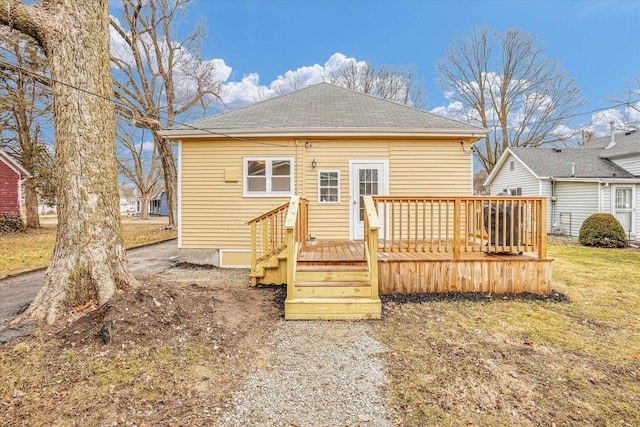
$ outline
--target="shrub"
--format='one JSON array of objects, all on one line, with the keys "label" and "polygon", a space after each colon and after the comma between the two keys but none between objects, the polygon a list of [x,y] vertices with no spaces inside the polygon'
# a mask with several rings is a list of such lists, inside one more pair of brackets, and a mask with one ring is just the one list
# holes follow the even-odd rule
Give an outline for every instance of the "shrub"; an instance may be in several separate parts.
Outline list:
[{"label": "shrub", "polygon": [[0,234],[5,234],[21,232],[25,232],[25,225],[21,217],[17,216],[10,216],[0,215]]},{"label": "shrub", "polygon": [[611,248],[622,248],[626,247],[626,235],[624,230],[619,221],[613,215],[604,213],[597,213],[588,217],[582,224],[579,234],[579,243],[585,246],[589,246]]}]

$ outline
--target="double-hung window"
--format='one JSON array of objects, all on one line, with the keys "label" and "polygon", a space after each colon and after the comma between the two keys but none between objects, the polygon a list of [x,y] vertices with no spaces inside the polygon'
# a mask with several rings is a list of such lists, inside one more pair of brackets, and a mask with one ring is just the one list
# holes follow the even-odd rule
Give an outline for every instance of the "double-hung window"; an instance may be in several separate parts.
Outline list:
[{"label": "double-hung window", "polygon": [[318,184],[319,190],[318,194],[319,198],[319,203],[340,203],[340,171],[319,171],[318,178]]},{"label": "double-hung window", "polygon": [[270,197],[291,196],[293,192],[293,177],[294,165],[292,157],[244,157],[244,195],[249,197],[253,196],[258,197]]}]

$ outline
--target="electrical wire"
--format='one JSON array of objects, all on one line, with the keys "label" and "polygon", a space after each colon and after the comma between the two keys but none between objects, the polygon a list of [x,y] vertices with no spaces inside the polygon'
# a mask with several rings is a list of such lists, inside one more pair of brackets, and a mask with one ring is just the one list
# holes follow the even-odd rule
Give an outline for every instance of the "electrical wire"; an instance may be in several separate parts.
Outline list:
[{"label": "electrical wire", "polygon": [[[59,84],[111,102],[130,114],[130,119],[141,121],[145,117],[140,117],[135,115],[126,104],[119,101],[65,82],[32,71],[18,65],[12,64],[0,59],[0,65],[10,67],[21,71],[41,80],[47,80],[53,83]],[[240,141],[262,145],[281,147],[289,147],[286,145],[273,143],[235,136],[222,132],[217,132],[210,129],[197,127],[185,122],[176,121],[177,125],[187,127],[191,129],[208,133],[212,135],[221,136]],[[575,113],[565,116],[566,119],[618,108],[622,106],[633,108],[633,105],[639,103],[640,99],[637,100],[620,102],[611,106],[599,108],[584,112]],[[549,143],[566,141],[566,139],[558,139],[545,142]],[[519,129],[519,127],[513,127],[506,130],[514,130]],[[166,121],[166,117],[158,116]],[[589,123],[593,123],[593,118]]]},{"label": "electrical wire", "polygon": [[[69,83],[58,80],[51,77],[34,72],[18,65],[12,64],[0,59],[0,65],[21,71],[30,75],[34,78],[41,80],[46,80],[52,83],[59,84],[95,97],[108,101],[121,108],[120,112],[125,111],[129,114],[129,118],[135,121],[143,121],[144,117],[139,117],[132,112],[128,105],[115,99],[87,90]],[[180,121],[174,121],[177,125],[204,132],[217,136],[221,136],[240,141],[262,145],[288,148],[288,145],[273,143],[230,135],[223,132],[217,132],[210,129],[197,127]],[[159,118],[166,119],[166,117],[159,116]]]}]

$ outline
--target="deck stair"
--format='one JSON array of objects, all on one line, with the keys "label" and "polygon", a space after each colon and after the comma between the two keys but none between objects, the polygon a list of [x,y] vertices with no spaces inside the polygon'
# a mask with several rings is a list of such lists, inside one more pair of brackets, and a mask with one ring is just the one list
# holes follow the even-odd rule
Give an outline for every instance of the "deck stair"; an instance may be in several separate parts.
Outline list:
[{"label": "deck stair", "polygon": [[285,304],[285,318],[291,320],[338,320],[377,319],[381,318],[381,303],[378,295],[372,296],[370,274],[366,262],[350,262],[346,263],[338,261],[312,262],[305,262],[297,261],[292,298],[288,298]]}]

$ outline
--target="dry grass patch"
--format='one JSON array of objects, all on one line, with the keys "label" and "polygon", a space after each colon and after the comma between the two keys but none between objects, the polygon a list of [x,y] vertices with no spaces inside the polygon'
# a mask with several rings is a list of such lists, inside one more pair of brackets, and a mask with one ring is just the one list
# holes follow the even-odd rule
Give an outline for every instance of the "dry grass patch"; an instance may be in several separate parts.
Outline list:
[{"label": "dry grass patch", "polygon": [[[56,225],[45,225],[37,229],[29,229],[24,233],[0,235],[0,278],[26,271],[47,266],[51,257],[55,241]],[[177,234],[176,230],[170,231],[164,230],[164,226],[157,224],[139,223],[126,223],[122,225],[125,245],[128,249],[146,244],[159,242],[175,238]]]},{"label": "dry grass patch", "polygon": [[249,278],[247,270],[185,270],[175,268],[168,271],[178,277],[189,277],[191,283],[198,282],[199,286],[165,279],[171,274],[157,275],[131,292],[117,295],[106,306],[53,326],[37,330],[32,336],[18,338],[0,349],[0,426],[153,426],[214,425],[219,413],[228,406],[231,392],[241,387],[253,365],[262,361],[269,348],[267,338],[278,319],[279,308],[274,301],[275,289],[248,289]]},{"label": "dry grass patch", "polygon": [[495,297],[478,302],[463,299],[399,304],[391,302],[385,305],[385,319],[377,328],[378,337],[389,349],[383,357],[391,375],[388,397],[403,415],[402,424],[407,426],[438,425],[490,425],[494,426],[535,425],[602,425],[631,426],[640,424],[640,271],[640,250],[610,250],[550,245],[550,254],[554,259],[554,289],[568,296],[569,302]]}]

